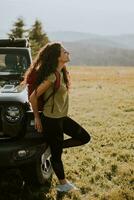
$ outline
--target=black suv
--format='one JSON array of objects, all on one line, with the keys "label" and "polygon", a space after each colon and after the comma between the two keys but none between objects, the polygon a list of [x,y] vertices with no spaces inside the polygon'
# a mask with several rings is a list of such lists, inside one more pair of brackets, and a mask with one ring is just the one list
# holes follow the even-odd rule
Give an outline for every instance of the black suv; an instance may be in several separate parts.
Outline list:
[{"label": "black suv", "polygon": [[51,177],[52,173],[52,169],[50,159],[50,152],[49,148],[45,142],[43,138],[42,134],[37,133],[34,127],[34,120],[33,113],[28,102],[27,86],[22,85],[20,84],[23,79],[23,76],[28,67],[32,63],[31,53],[28,40],[26,39],[1,39],[0,42],[0,168],[19,168],[23,175],[26,180],[32,183],[36,183],[43,184]]}]

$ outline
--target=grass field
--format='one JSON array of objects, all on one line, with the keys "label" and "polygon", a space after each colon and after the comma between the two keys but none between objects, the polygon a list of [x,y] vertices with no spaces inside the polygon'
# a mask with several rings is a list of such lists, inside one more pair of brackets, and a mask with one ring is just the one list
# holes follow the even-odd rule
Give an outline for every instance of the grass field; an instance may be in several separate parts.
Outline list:
[{"label": "grass field", "polygon": [[67,178],[75,184],[80,190],[76,192],[70,192],[67,194],[61,195],[57,195],[55,188],[55,186],[58,182],[54,174],[50,190],[46,193],[44,187],[35,193],[33,199],[38,200],[95,200],[134,200],[134,161],[133,157],[134,147],[134,67],[71,67],[70,69],[72,82],[72,86],[70,90],[70,106],[69,115],[89,131],[91,135],[91,142],[83,146],[64,150],[63,159]]},{"label": "grass field", "polygon": [[105,200],[123,200],[127,199],[131,200],[134,199],[133,187],[134,185],[134,165],[133,161],[134,139],[134,80],[134,68],[112,67],[71,67],[72,81],[73,86],[72,86],[70,102],[70,115],[86,128],[91,133],[92,139],[90,143],[84,146],[73,149],[69,149],[67,153],[64,156],[66,170],[68,174],[81,190],[78,199],[85,199],[89,200],[92,199],[96,200],[100,199]]},{"label": "grass field", "polygon": [[[80,188],[80,192],[74,192],[64,195],[60,198],[66,200],[70,199],[75,200],[130,200],[134,199],[133,187],[134,185],[134,170],[133,155],[132,155],[134,148],[134,68],[114,67],[72,67],[70,68],[72,83],[72,87],[70,91],[70,108],[69,112],[71,117],[77,121],[90,132],[92,139],[90,143],[84,146],[70,149],[64,151],[63,159],[65,164],[65,169],[68,179],[75,183]],[[45,195],[46,199],[56,199],[56,193],[52,187],[49,193]],[[53,186],[55,186],[57,179],[53,178]]]}]

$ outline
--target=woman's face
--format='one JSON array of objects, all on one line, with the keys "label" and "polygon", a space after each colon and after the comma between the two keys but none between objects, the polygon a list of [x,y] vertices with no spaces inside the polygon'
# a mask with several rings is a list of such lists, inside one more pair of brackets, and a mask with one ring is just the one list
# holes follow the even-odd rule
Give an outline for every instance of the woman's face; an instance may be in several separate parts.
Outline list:
[{"label": "woman's face", "polygon": [[69,56],[69,52],[63,47],[61,47],[61,53],[59,59],[58,57],[59,62],[65,63],[70,61]]}]

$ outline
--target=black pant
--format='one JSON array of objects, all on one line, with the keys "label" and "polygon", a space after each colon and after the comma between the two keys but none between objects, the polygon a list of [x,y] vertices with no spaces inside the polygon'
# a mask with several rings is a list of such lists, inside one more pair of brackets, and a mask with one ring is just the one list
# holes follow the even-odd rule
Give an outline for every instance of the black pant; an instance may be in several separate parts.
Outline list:
[{"label": "black pant", "polygon": [[[50,146],[51,150],[51,161],[53,169],[59,180],[60,179],[64,179],[65,177],[63,164],[61,158],[62,153],[62,149],[65,148],[77,146],[85,144],[90,141],[90,136],[85,129],[83,129],[80,125],[70,118],[69,117],[55,118],[49,118],[42,115],[41,120],[42,118],[42,122],[44,133],[44,135],[45,139]],[[64,140],[64,136],[63,132],[64,133],[71,137],[71,138]]]}]

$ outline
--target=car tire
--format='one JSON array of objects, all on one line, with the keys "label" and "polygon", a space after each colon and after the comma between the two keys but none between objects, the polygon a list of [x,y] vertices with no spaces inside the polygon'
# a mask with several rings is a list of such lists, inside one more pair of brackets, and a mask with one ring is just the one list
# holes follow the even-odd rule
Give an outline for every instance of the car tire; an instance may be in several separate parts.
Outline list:
[{"label": "car tire", "polygon": [[36,162],[35,162],[24,167],[23,168],[21,171],[22,171],[22,174],[26,183],[34,185],[44,185],[45,183],[49,183],[51,182],[52,174],[53,170],[52,169],[50,158],[51,158],[50,150],[48,147],[45,152],[40,156],[41,157],[37,159]]}]

